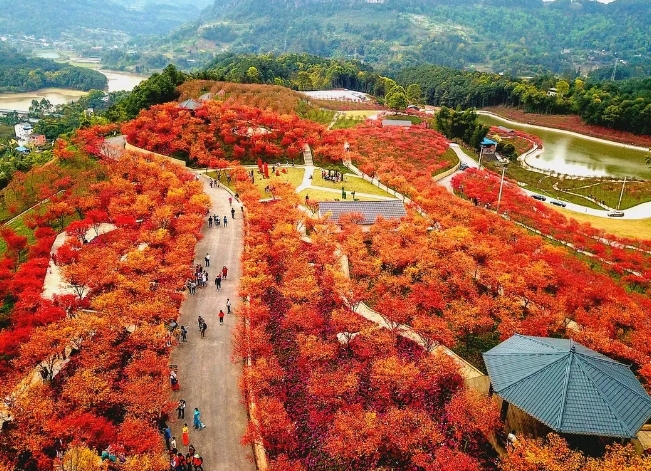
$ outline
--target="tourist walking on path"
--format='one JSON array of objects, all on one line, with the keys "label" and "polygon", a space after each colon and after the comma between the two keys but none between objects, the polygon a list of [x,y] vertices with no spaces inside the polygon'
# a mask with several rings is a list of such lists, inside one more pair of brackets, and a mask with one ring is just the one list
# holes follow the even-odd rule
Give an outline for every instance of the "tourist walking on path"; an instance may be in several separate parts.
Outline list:
[{"label": "tourist walking on path", "polygon": [[223,310],[220,310],[219,313],[219,319],[220,325],[223,325],[224,315],[224,314]]},{"label": "tourist walking on path", "polygon": [[185,326],[181,326],[180,330],[181,340],[183,342],[187,341],[187,329]]},{"label": "tourist walking on path", "polygon": [[205,333],[207,329],[207,325],[205,321],[203,322],[202,322],[200,326],[199,326],[201,338],[203,338],[205,337]]},{"label": "tourist walking on path", "polygon": [[[251,459],[252,451],[250,445],[242,445],[240,439],[246,432],[248,422],[246,407],[242,401],[238,385],[238,379],[242,373],[242,363],[232,363],[233,345],[230,340],[238,322],[228,321],[216,329],[211,327],[210,335],[178,345],[173,351],[170,363],[179,366],[178,372],[184,372],[183,394],[176,393],[175,402],[181,397],[186,401],[190,415],[169,424],[177,437],[179,449],[185,453],[192,451],[182,445],[182,427],[186,419],[191,426],[195,406],[200,406],[201,420],[210,417],[210,426],[189,437],[191,443],[200,453],[210,470],[255,471],[255,464]],[[202,228],[203,238],[197,242],[195,254],[195,266],[208,252],[211,257],[211,268],[202,268],[209,271],[213,282],[224,266],[228,267],[228,282],[221,283],[220,289],[204,289],[199,296],[187,296],[181,307],[181,313],[178,323],[198,329],[198,319],[200,315],[214,327],[216,320],[211,312],[228,311],[224,306],[227,297],[232,303],[232,314],[239,310],[239,303],[237,282],[241,272],[240,257],[242,252],[244,228],[241,224],[231,224],[222,231],[210,228],[204,223]],[[211,203],[210,214],[221,214],[220,223],[224,215],[231,219],[227,189],[210,189],[208,177],[200,177]],[[238,207],[235,200],[232,206],[239,213]],[[213,217],[213,228],[217,224]]]},{"label": "tourist walking on path", "polygon": [[208,226],[211,227],[212,227],[213,223],[212,217],[210,216],[208,216]]},{"label": "tourist walking on path", "polygon": [[228,198],[229,204],[231,207],[232,205],[232,197],[230,197]]},{"label": "tourist walking on path", "polygon": [[227,277],[228,270],[226,266],[223,266],[222,271],[222,277],[225,281]]},{"label": "tourist walking on path", "polygon": [[232,208],[231,206],[231,211],[232,219],[234,219],[235,213],[235,208]]},{"label": "tourist walking on path", "polygon": [[184,399],[180,399],[177,406],[177,418],[180,419],[184,419],[185,417],[184,413],[186,405],[186,401]]},{"label": "tourist walking on path", "polygon": [[206,255],[204,258],[205,262],[205,266],[208,267],[210,266],[210,256],[207,252]]},{"label": "tourist walking on path", "polygon": [[231,303],[230,299],[227,298],[226,305],[227,310],[227,314],[230,314],[231,312]]},{"label": "tourist walking on path", "polygon": [[169,451],[171,443],[170,442],[172,437],[172,433],[170,428],[166,425],[163,431],[164,438],[166,443],[166,447]]},{"label": "tourist walking on path", "polygon": [[215,283],[217,290],[220,290],[221,288],[221,275],[219,272],[217,276],[215,279]]},{"label": "tourist walking on path", "polygon": [[190,443],[189,436],[189,430],[186,422],[184,425],[182,431],[182,441],[183,445],[187,447]]},{"label": "tourist walking on path", "polygon": [[227,227],[228,223],[227,217],[225,216],[224,215],[223,222],[224,227]]},{"label": "tourist walking on path", "polygon": [[205,426],[201,421],[199,408],[195,408],[193,414],[194,428],[198,430],[202,430]]},{"label": "tourist walking on path", "polygon": [[170,381],[171,387],[173,391],[177,391],[180,389],[180,385],[177,378],[176,372],[173,370],[171,370],[170,375]]}]

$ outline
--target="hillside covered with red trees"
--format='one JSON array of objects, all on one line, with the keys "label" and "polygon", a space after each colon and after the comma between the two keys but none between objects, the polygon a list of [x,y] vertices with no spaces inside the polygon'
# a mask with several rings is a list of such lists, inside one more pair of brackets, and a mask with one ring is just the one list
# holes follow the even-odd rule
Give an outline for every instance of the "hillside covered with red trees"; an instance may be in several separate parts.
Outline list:
[{"label": "hillside covered with red trees", "polygon": [[[78,135],[76,140],[58,145],[57,158],[71,165],[92,169],[87,179],[78,180],[40,216],[34,219],[36,242],[27,248],[24,241],[6,231],[2,234],[10,248],[2,259],[2,288],[15,302],[8,327],[2,331],[0,342],[4,363],[1,390],[3,397],[14,392],[10,405],[13,420],[6,424],[0,436],[0,461],[3,465],[32,459],[40,469],[51,469],[51,452],[55,439],[61,439],[65,447],[80,444],[99,451],[110,444],[126,456],[128,469],[159,470],[168,467],[156,422],[161,414],[173,407],[169,402],[168,360],[171,344],[165,323],[176,318],[183,295],[181,290],[188,276],[208,199],[193,175],[181,167],[157,159],[128,154],[117,160],[98,160],[84,150],[92,141],[90,132],[85,139]],[[81,234],[101,222],[110,222],[117,228],[83,245],[78,237],[70,237],[58,253],[57,262],[79,295],[56,296],[50,301],[39,297],[50,258],[49,252],[59,215],[76,213],[80,220],[67,227],[70,234]],[[39,364],[40,373],[47,381],[16,393],[16,386]],[[56,376],[52,367],[62,360],[66,366]]]},{"label": "hillside covered with red trees", "polygon": [[[432,177],[453,165],[444,136],[426,128],[390,129],[367,125],[337,132],[298,117],[289,105],[278,112],[235,101],[209,101],[195,111],[179,108],[177,102],[153,107],[122,127],[129,144],[212,167],[230,168],[247,212],[240,294],[246,301],[234,341],[236,360],[243,360],[242,392],[255,406],[244,441],[263,445],[272,471],[342,470],[478,471],[483,470],[526,471],[542,469],[648,469],[649,461],[633,455],[628,448],[613,447],[603,459],[586,459],[553,435],[543,440],[529,440],[500,459],[488,441],[500,428],[499,412],[491,400],[466,388],[457,366],[448,357],[434,354],[398,334],[398,329],[383,329],[355,314],[350,308],[363,300],[393,325],[407,325],[432,344],[443,343],[478,364],[479,354],[514,333],[567,337],[630,365],[648,388],[651,381],[650,313],[647,256],[634,249],[603,245],[588,228],[561,219],[531,203],[510,184],[501,202],[512,217],[559,239],[571,231],[573,244],[578,242],[619,266],[621,277],[599,271],[572,250],[553,244],[495,213],[449,193],[433,183]],[[52,468],[49,451],[55,438],[96,450],[112,444],[121,448],[128,459],[124,469],[167,470],[156,419],[170,410],[167,365],[172,343],[163,324],[177,317],[208,201],[192,173],[165,160],[128,153],[117,159],[97,158],[105,129],[88,129],[57,145],[57,159],[84,172],[69,180],[53,179],[42,193],[61,193],[31,220],[36,240],[33,244],[6,229],[1,234],[8,247],[0,264],[0,286],[9,314],[0,336],[3,376],[0,392],[6,397],[44,359],[66,360],[66,367],[43,383],[15,396],[11,408],[14,418],[0,434],[0,469],[29,453],[42,469]],[[278,183],[272,200],[262,201],[239,162],[301,160],[305,143],[313,149],[316,161],[328,166],[350,159],[356,166],[414,201],[403,221],[380,221],[364,232],[352,216],[340,226],[306,216],[292,187]],[[54,236],[66,228],[71,236],[57,254],[65,276],[79,293],[45,300],[40,295]],[[467,171],[453,183],[468,196],[494,202],[499,181],[491,173]],[[117,227],[84,245],[79,235],[106,221]],[[349,263],[350,279],[342,273],[343,254]],[[204,85],[194,84],[186,93],[205,91]],[[632,280],[625,268],[645,272]],[[566,329],[568,319],[577,322],[579,329]]]}]

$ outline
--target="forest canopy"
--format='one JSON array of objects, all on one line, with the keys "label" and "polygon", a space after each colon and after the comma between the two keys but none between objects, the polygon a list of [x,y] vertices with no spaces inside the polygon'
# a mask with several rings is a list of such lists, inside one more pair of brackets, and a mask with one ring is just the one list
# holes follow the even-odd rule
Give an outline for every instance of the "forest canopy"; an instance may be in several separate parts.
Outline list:
[{"label": "forest canopy", "polygon": [[56,87],[87,91],[93,89],[104,90],[107,86],[107,77],[95,70],[58,63],[48,59],[36,58],[29,58],[9,48],[0,46],[0,92],[27,92],[49,87]]}]

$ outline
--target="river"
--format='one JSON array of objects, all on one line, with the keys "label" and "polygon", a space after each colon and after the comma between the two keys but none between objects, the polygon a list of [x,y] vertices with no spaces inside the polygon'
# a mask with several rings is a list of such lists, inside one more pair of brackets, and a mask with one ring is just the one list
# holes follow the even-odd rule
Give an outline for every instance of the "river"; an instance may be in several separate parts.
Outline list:
[{"label": "river", "polygon": [[[59,105],[72,102],[87,94],[86,92],[75,90],[56,88],[47,88],[31,92],[19,93],[4,93],[0,94],[0,109],[7,109],[27,112],[33,99],[39,101],[44,98],[48,99],[53,105]],[[121,91],[129,91],[142,81],[149,77],[125,72],[98,70],[108,78],[108,92]]]},{"label": "river", "polygon": [[566,175],[594,177],[625,177],[643,179],[651,179],[651,171],[645,163],[645,156],[649,154],[646,149],[583,136],[574,133],[515,122],[493,116],[480,114],[479,121],[484,124],[505,127],[533,134],[541,138],[544,151],[539,156],[527,159],[527,163],[534,167]]}]

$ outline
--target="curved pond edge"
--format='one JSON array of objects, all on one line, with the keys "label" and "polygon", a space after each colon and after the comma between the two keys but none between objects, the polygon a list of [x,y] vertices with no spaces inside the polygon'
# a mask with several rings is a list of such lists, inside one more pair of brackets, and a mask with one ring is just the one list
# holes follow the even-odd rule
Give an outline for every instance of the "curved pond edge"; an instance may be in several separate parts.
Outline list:
[{"label": "curved pond edge", "polygon": [[538,129],[552,131],[574,136],[579,138],[583,138],[597,142],[621,147],[629,149],[644,151],[648,151],[650,148],[627,144],[596,137],[580,133],[573,131],[531,124],[511,120],[503,117],[495,113],[487,111],[478,110],[476,114],[489,116],[502,121],[516,125],[520,125]]}]

